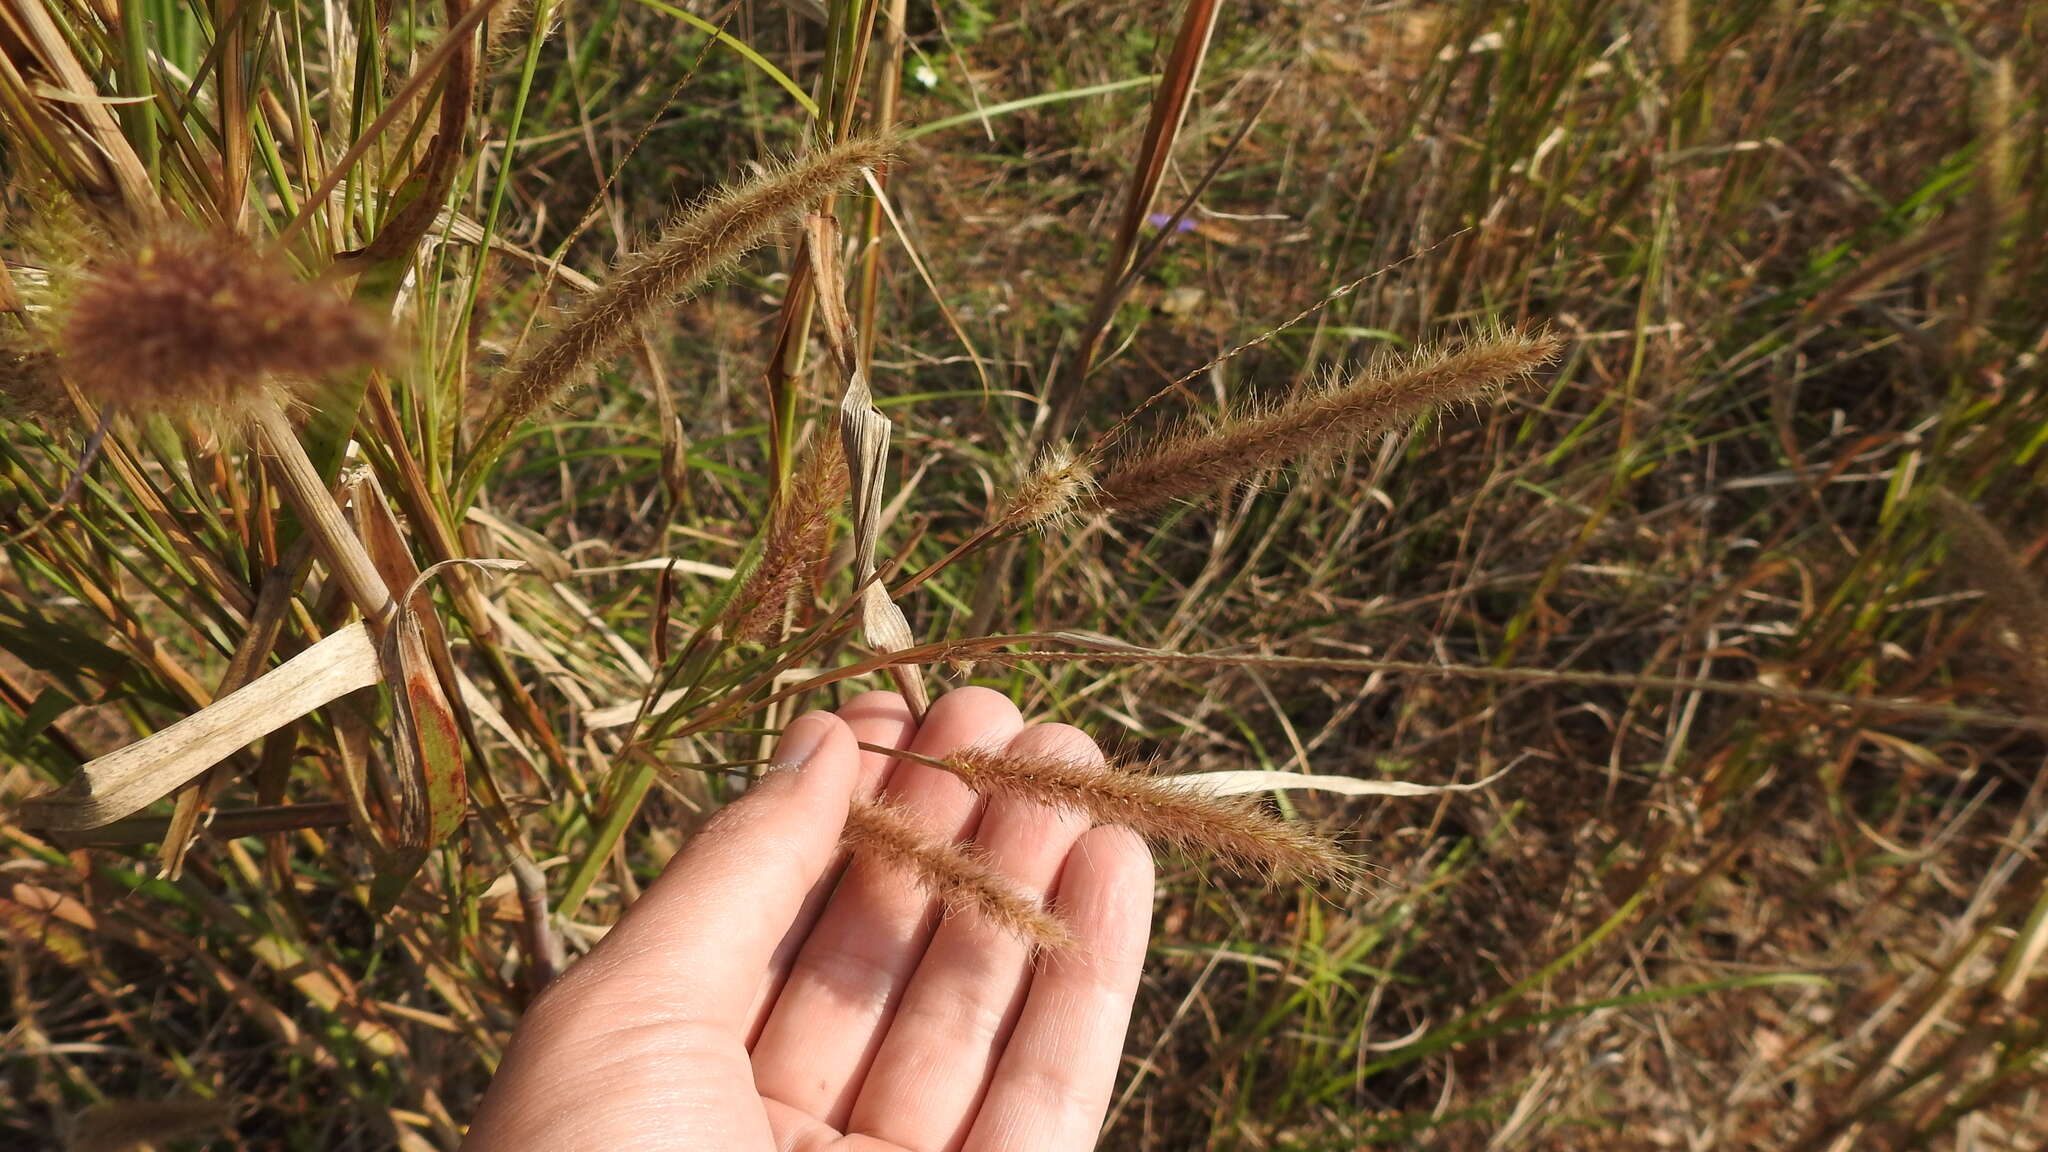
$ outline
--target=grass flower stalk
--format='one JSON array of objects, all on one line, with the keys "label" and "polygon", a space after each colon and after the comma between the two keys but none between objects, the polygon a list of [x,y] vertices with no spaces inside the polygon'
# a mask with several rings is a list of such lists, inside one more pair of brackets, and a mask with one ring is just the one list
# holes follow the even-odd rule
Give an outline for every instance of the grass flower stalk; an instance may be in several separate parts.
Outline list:
[{"label": "grass flower stalk", "polygon": [[1515,380],[1527,378],[1557,357],[1563,340],[1548,333],[1508,332],[1474,339],[1461,346],[1400,361],[1383,360],[1322,387],[1308,389],[1265,408],[1234,413],[1214,423],[1192,422],[1168,433],[1153,446],[1126,457],[1106,470],[1090,505],[1098,510],[1124,512],[1143,510],[1169,502],[1206,496],[1228,485],[1273,468],[1301,465],[1398,429],[1426,412],[1461,402],[1474,401]]},{"label": "grass flower stalk", "polygon": [[897,805],[856,800],[850,809],[841,839],[852,849],[877,862],[901,871],[950,908],[971,908],[999,929],[1038,948],[1057,949],[1070,945],[1071,937],[1063,925],[1037,901],[1019,892],[1013,883],[985,859],[960,846],[936,841]]},{"label": "grass flower stalk", "polygon": [[1272,879],[1333,880],[1345,878],[1354,869],[1350,860],[1334,843],[1301,825],[1278,818],[1251,799],[1208,795],[1169,776],[1155,775],[1105,763],[1052,756],[969,749],[933,762],[982,794],[1012,796],[1087,816],[1099,824],[1118,825],[1191,856],[1211,855],[1237,870],[1257,873]]},{"label": "grass flower stalk", "polygon": [[502,375],[482,443],[488,444],[548,404],[593,369],[601,359],[618,351],[657,307],[691,294],[812,204],[853,184],[863,169],[881,166],[893,155],[889,137],[867,136],[849,139],[734,188],[714,194],[677,216],[648,247],[622,260],[605,283],[510,364]]}]

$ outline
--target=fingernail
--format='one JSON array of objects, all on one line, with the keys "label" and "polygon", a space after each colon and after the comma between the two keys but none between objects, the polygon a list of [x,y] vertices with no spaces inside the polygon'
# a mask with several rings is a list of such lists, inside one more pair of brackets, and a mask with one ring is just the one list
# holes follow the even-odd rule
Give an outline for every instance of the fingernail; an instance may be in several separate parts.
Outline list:
[{"label": "fingernail", "polygon": [[809,761],[823,744],[833,725],[831,715],[823,712],[812,712],[799,717],[785,728],[771,758],[770,771],[781,771],[799,769]]}]

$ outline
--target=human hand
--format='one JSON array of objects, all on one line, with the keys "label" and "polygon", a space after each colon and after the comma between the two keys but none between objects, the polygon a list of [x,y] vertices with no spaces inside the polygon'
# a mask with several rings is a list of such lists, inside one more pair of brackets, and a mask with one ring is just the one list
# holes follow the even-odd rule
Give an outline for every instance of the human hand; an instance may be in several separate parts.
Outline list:
[{"label": "human hand", "polygon": [[[1108,1103],[1146,947],[1153,889],[1150,854],[1133,834],[1013,799],[984,800],[936,767],[859,750],[858,741],[938,758],[974,745],[1072,757],[1101,755],[1084,733],[1062,724],[1029,726],[1001,694],[971,687],[941,697],[918,725],[895,693],[866,693],[837,712],[805,714],[784,730],[773,771],[696,836],[602,942],[538,1000],[521,1023],[464,1146],[472,1152],[619,1152],[652,1148],[790,1152],[1014,1149],[1047,1152],[1093,1148]],[[851,798],[880,795],[918,815],[933,835],[974,840],[1023,893],[1051,894],[1075,945],[1043,956],[969,912],[950,918],[892,867],[862,857],[841,867],[837,841]]]}]

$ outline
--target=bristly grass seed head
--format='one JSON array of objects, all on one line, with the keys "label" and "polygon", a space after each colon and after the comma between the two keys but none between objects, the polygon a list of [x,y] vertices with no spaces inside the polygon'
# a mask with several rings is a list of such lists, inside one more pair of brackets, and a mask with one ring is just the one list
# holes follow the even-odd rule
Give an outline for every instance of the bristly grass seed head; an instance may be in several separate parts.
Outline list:
[{"label": "bristly grass seed head", "polygon": [[773,512],[761,559],[733,599],[728,618],[734,622],[734,634],[747,640],[775,640],[793,599],[802,588],[804,580],[816,576],[830,539],[833,511],[844,501],[848,488],[848,474],[841,449],[833,437],[821,436],[805,451],[788,490]]},{"label": "bristly grass seed head", "polygon": [[1276,879],[1347,881],[1357,866],[1337,845],[1308,828],[1272,815],[1253,799],[1209,795],[1174,779],[1105,763],[1045,755],[1025,755],[969,748],[933,762],[984,795],[1007,795],[1090,817],[1096,823],[1126,827],[1149,840],[1165,843],[1194,859],[1213,857],[1230,867]]},{"label": "bristly grass seed head", "polygon": [[1028,475],[1024,477],[993,522],[1001,529],[1026,530],[1056,525],[1072,518],[1094,488],[1094,477],[1089,461],[1063,443],[1045,449]]},{"label": "bristly grass seed head", "polygon": [[881,864],[900,870],[951,909],[971,908],[995,926],[1037,948],[1058,949],[1071,945],[1071,936],[1063,924],[1038,902],[1019,891],[1013,883],[983,857],[963,847],[938,840],[917,825],[899,805],[855,800],[850,810],[841,838],[848,846]]},{"label": "bristly grass seed head", "polygon": [[129,246],[106,251],[88,261],[81,284],[62,303],[56,332],[60,367],[88,398],[128,408],[165,408],[235,412],[253,397],[282,383],[310,379],[381,357],[388,346],[383,325],[327,286],[305,281],[284,264],[236,237],[166,229]]},{"label": "bristly grass seed head", "polygon": [[658,306],[690,295],[748,251],[767,241],[779,228],[824,197],[849,188],[865,169],[880,167],[894,156],[894,138],[879,134],[847,140],[710,197],[679,215],[650,245],[620,262],[606,282],[507,368],[498,386],[491,423],[498,429],[527,418],[591,371],[601,359],[616,352]]},{"label": "bristly grass seed head", "polygon": [[1453,349],[1397,361],[1384,359],[1324,387],[1305,389],[1266,408],[1232,414],[1213,424],[1195,422],[1170,432],[1152,448],[1125,457],[1104,474],[1092,506],[1105,511],[1137,511],[1173,501],[1207,496],[1229,485],[1274,468],[1307,465],[1377,435],[1389,434],[1428,411],[1480,398],[1513,381],[1527,378],[1557,357],[1564,341],[1548,332],[1509,332],[1477,337]]}]

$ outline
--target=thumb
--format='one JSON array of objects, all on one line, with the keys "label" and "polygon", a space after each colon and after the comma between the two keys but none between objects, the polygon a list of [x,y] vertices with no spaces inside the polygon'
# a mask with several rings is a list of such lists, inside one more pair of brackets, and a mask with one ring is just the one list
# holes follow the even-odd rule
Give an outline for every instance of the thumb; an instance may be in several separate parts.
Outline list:
[{"label": "thumb", "polygon": [[859,752],[852,730],[831,713],[812,711],[785,728],[766,774],[746,795],[723,810],[684,848],[595,950],[562,980],[582,984],[627,979],[640,995],[660,998],[668,1007],[706,1022],[743,1027],[746,1011],[778,945],[809,892],[831,864],[858,776]]}]

